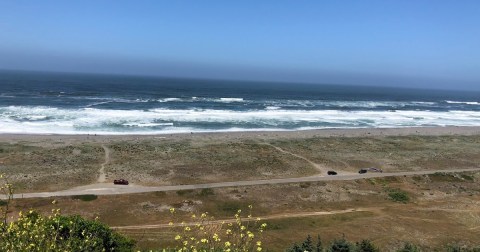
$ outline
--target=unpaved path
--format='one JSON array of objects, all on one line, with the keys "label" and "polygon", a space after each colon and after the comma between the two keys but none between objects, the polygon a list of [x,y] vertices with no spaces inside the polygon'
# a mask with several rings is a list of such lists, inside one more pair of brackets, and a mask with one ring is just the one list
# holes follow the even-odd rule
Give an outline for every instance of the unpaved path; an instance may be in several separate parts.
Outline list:
[{"label": "unpaved path", "polygon": [[[14,194],[14,198],[30,198],[67,196],[91,194],[102,195],[109,195],[154,192],[161,191],[172,191],[198,189],[246,186],[280,184],[307,182],[355,180],[369,178],[376,178],[394,176],[401,176],[424,175],[433,174],[439,172],[448,173],[461,172],[480,171],[480,168],[469,168],[465,169],[432,170],[424,171],[418,171],[382,173],[353,174],[349,174],[333,176],[315,176],[292,178],[288,178],[261,180],[237,181],[200,184],[181,185],[161,186],[149,187],[132,184],[126,186],[122,185],[115,185],[107,183],[100,183],[77,187],[61,191],[51,192],[28,193],[20,194]],[[2,199],[5,197],[3,194],[0,198]]]},{"label": "unpaved path", "polygon": [[[274,219],[293,218],[314,216],[331,215],[348,213],[357,212],[380,212],[382,208],[378,207],[373,207],[369,208],[356,208],[341,210],[324,211],[308,212],[288,213],[274,214],[265,216],[246,218],[241,219],[244,221],[256,221],[259,217],[261,221]],[[121,226],[113,227],[111,228],[125,230],[151,229],[171,227],[188,226],[194,226],[199,222],[188,222],[183,224],[179,223],[174,223],[173,225],[167,224],[162,223],[162,224],[134,225],[130,226]],[[229,218],[231,219],[213,220],[205,222],[205,224],[210,225],[216,225],[224,223],[235,223],[236,219]]]},{"label": "unpaved path", "polygon": [[105,166],[106,165],[110,162],[111,159],[110,158],[111,151],[107,146],[103,145],[102,146],[103,150],[104,148],[105,155],[105,159],[104,163],[101,164],[101,168],[99,170],[99,176],[97,180],[98,183],[105,183],[106,179]]},{"label": "unpaved path", "polygon": [[279,151],[279,152],[294,156],[303,160],[307,162],[322,174],[322,173],[325,174],[327,173],[327,168],[321,165],[316,163],[309,159],[303,156],[287,151],[277,146],[273,145],[269,143],[262,143],[264,144],[272,147]]}]

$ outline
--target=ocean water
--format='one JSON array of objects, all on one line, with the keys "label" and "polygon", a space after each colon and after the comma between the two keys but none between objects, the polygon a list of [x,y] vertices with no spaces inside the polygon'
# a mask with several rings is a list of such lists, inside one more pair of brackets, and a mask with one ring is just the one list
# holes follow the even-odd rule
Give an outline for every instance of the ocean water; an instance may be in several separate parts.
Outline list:
[{"label": "ocean water", "polygon": [[480,92],[447,91],[328,85],[298,84],[185,79],[100,75],[0,71],[0,133],[53,134],[158,134],[204,132],[300,130],[332,128],[372,128],[438,126],[480,126]]}]

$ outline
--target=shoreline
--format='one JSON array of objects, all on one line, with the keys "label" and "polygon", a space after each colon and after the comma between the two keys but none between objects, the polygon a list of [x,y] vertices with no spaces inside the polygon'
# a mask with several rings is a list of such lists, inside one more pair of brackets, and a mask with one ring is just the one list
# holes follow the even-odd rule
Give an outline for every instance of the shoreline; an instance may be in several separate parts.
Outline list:
[{"label": "shoreline", "polygon": [[111,140],[128,140],[157,139],[186,139],[209,138],[231,139],[248,138],[263,138],[267,139],[278,138],[301,138],[324,137],[368,137],[391,136],[407,136],[411,135],[424,136],[463,135],[480,135],[480,126],[448,126],[444,127],[437,126],[433,127],[419,127],[385,128],[366,128],[344,129],[324,129],[306,130],[284,131],[247,131],[225,132],[178,133],[169,134],[111,135],[67,134],[16,134],[0,133],[0,141],[25,140],[53,140],[58,139],[83,140],[88,141],[92,140],[96,141]]}]

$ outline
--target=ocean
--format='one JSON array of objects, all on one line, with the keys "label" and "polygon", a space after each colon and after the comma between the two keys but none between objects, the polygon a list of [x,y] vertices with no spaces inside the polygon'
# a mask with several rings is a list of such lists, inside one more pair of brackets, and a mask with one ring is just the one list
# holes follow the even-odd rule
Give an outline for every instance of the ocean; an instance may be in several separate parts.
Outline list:
[{"label": "ocean", "polygon": [[279,131],[336,128],[372,128],[450,126],[480,126],[480,92],[450,91],[333,85],[211,80],[106,75],[0,71],[0,133],[24,134],[161,134],[203,132],[260,131]]}]

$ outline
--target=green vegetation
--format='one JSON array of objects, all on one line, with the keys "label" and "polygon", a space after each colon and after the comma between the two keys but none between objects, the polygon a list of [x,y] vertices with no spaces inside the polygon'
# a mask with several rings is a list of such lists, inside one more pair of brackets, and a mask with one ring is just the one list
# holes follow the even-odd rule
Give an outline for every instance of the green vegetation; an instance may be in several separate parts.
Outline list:
[{"label": "green vegetation", "polygon": [[83,201],[92,201],[97,199],[99,197],[96,195],[92,194],[89,194],[85,195],[77,195],[70,197],[75,200],[77,199]]},{"label": "green vegetation", "polygon": [[188,189],[186,190],[182,190],[176,191],[177,195],[182,196],[193,193],[194,190]]},{"label": "green vegetation", "polygon": [[205,188],[201,190],[199,194],[199,196],[205,197],[206,196],[214,195],[214,190],[210,188]]},{"label": "green vegetation", "polygon": [[389,199],[396,202],[407,203],[408,203],[410,199],[408,193],[399,189],[389,189],[387,190]]},{"label": "green vegetation", "polygon": [[325,249],[319,235],[316,240],[315,245],[310,235],[308,235],[305,241],[304,241],[299,245],[295,243],[292,247],[285,250],[288,252],[325,252],[376,252],[380,251],[375,245],[368,240],[363,240],[354,244],[348,241],[343,237],[340,239],[336,239],[329,243]]},{"label": "green vegetation", "polygon": [[403,248],[402,248],[396,252],[421,252],[421,250],[415,245],[411,243],[408,242],[404,244]]},{"label": "green vegetation", "polygon": [[[68,216],[61,215],[59,209],[52,210],[52,214],[48,216],[44,216],[33,210],[24,213],[20,212],[17,217],[13,222],[9,216],[9,208],[13,199],[13,186],[4,178],[5,183],[0,187],[0,191],[6,197],[0,210],[1,217],[0,222],[0,251],[50,251],[54,252],[59,251],[132,251],[135,245],[134,241],[117,233],[107,226],[95,220],[87,220],[78,215]],[[96,199],[96,195],[82,195],[81,200],[89,200]]]},{"label": "green vegetation", "polygon": [[135,244],[132,240],[121,235],[115,232],[105,225],[97,221],[86,220],[79,216],[61,216],[57,210],[53,215],[45,217],[34,211],[30,211],[25,214],[21,213],[16,221],[8,223],[2,222],[0,225],[0,251],[129,251],[133,250]]}]

